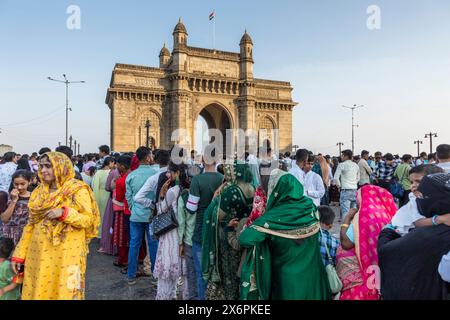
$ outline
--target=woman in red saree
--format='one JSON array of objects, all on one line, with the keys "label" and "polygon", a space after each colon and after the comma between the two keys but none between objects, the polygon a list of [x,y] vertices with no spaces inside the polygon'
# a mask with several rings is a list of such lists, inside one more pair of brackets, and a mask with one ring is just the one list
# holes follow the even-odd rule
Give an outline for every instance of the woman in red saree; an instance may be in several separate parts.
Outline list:
[{"label": "woman in red saree", "polygon": [[346,217],[344,223],[341,227],[341,245],[338,249],[337,254],[337,269],[338,275],[344,285],[340,296],[340,300],[380,300],[377,246],[378,236],[384,226],[390,222],[397,210],[393,196],[386,190],[376,186],[368,185],[361,188],[358,192],[357,199],[359,211],[351,211]]}]

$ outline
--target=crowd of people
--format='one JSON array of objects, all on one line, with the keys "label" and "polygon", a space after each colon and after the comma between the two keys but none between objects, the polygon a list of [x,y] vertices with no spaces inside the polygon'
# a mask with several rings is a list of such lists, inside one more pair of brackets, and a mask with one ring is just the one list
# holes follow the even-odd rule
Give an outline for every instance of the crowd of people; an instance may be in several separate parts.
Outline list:
[{"label": "crowd of people", "polygon": [[[200,155],[193,151],[181,161],[175,160],[173,150],[154,150],[140,146],[135,152],[123,153],[111,152],[107,145],[99,146],[99,153],[74,156],[70,147],[44,148],[30,156],[8,152],[0,160],[0,300],[84,299],[86,266],[91,239],[98,238],[98,252],[116,257],[113,264],[132,287],[142,277],[157,287],[156,299],[215,300],[287,300],[306,299],[310,300],[449,299],[450,281],[450,145],[440,144],[433,155],[422,154],[416,158],[406,154],[402,157],[363,150],[359,156],[346,149],[337,157],[313,153],[305,149],[275,155],[266,143],[257,155],[247,154],[242,158],[224,159],[213,145],[208,145]],[[341,230],[332,234],[336,226]]]}]

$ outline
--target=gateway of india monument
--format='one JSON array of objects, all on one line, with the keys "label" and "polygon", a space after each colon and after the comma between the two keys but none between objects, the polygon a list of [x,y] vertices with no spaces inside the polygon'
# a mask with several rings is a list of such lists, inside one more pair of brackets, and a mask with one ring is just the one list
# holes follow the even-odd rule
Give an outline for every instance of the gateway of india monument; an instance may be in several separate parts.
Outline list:
[{"label": "gateway of india monument", "polygon": [[[172,141],[172,133],[177,129],[184,129],[188,143],[183,144],[190,152],[196,144],[194,140],[197,120],[201,115],[210,129],[219,129],[225,137],[225,129],[252,129],[264,132],[273,149],[282,152],[292,150],[292,110],[297,103],[293,102],[291,93],[293,89],[289,82],[277,81],[253,78],[253,41],[246,31],[239,42],[240,49],[239,53],[200,48],[189,46],[187,29],[180,19],[173,31],[173,49],[171,53],[165,45],[159,53],[159,68],[126,64],[116,64],[112,73],[110,85],[107,91],[106,102],[110,109],[111,143],[112,150],[119,152],[133,151],[140,146],[148,144],[152,148],[169,148],[180,141]],[[264,140],[259,136],[257,143],[262,146]],[[274,134],[273,129],[278,129],[278,134]]]}]

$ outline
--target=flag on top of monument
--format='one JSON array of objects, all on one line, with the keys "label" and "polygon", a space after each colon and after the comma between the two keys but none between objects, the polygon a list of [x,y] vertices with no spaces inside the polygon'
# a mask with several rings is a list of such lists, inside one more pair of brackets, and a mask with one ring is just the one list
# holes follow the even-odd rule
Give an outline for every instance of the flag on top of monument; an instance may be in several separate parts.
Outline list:
[{"label": "flag on top of monument", "polygon": [[215,18],[215,12],[214,10],[211,14],[210,12],[209,19],[210,20],[211,20]]}]

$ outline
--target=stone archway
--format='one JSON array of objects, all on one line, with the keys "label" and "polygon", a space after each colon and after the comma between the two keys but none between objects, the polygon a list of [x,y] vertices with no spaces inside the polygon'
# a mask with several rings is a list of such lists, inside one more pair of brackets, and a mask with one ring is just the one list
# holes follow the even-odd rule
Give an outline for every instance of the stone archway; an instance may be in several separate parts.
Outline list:
[{"label": "stone archway", "polygon": [[[233,120],[231,115],[225,107],[218,103],[210,103],[201,109],[194,121],[195,121],[194,129],[196,129],[198,117],[202,117],[204,119],[207,125],[208,129],[217,129],[221,132],[223,139],[223,152],[227,151],[226,150],[226,146],[232,143],[232,137],[230,137],[231,141],[227,141],[226,129],[233,129]],[[211,136],[209,141],[204,141],[207,143],[213,142]],[[194,147],[197,143],[197,141],[194,141]]]},{"label": "stone archway", "polygon": [[[258,131],[260,122],[268,114],[273,121],[271,128],[261,129],[277,129],[271,141],[274,146],[279,145],[282,151],[292,150],[292,110],[297,103],[292,100],[292,85],[288,82],[254,78],[253,41],[246,31],[239,42],[239,50],[234,52],[189,46],[187,29],[180,20],[173,31],[173,48],[172,53],[164,46],[159,55],[159,66],[155,67],[117,63],[114,67],[105,101],[111,112],[111,148],[116,151],[130,151],[145,143],[146,133],[143,121],[147,120],[142,114],[149,108],[155,110],[160,119],[154,119],[149,134],[155,138],[157,147],[167,149],[171,148],[175,143],[182,143],[188,149],[196,145],[194,132],[199,114],[204,118],[210,128],[217,128],[225,133],[226,128]],[[182,133],[182,138],[173,134],[178,132]],[[234,141],[239,141],[235,135]]]},{"label": "stone archway", "polygon": [[264,145],[262,144],[268,144],[263,147],[272,147],[272,143],[273,143],[275,139],[274,134],[274,129],[278,129],[277,128],[275,121],[270,117],[271,116],[265,115],[260,119],[258,127],[259,131],[258,138],[258,146],[260,147]]},{"label": "stone archway", "polygon": [[136,144],[136,148],[140,146],[145,146],[147,142],[147,138],[146,134],[147,134],[145,125],[148,119],[150,121],[149,136],[150,140],[149,143],[149,147],[153,148],[157,148],[160,144],[161,127],[160,124],[161,120],[159,116],[154,110],[150,109],[144,111],[139,117],[139,126],[135,129],[137,129],[136,136],[137,134]]}]

